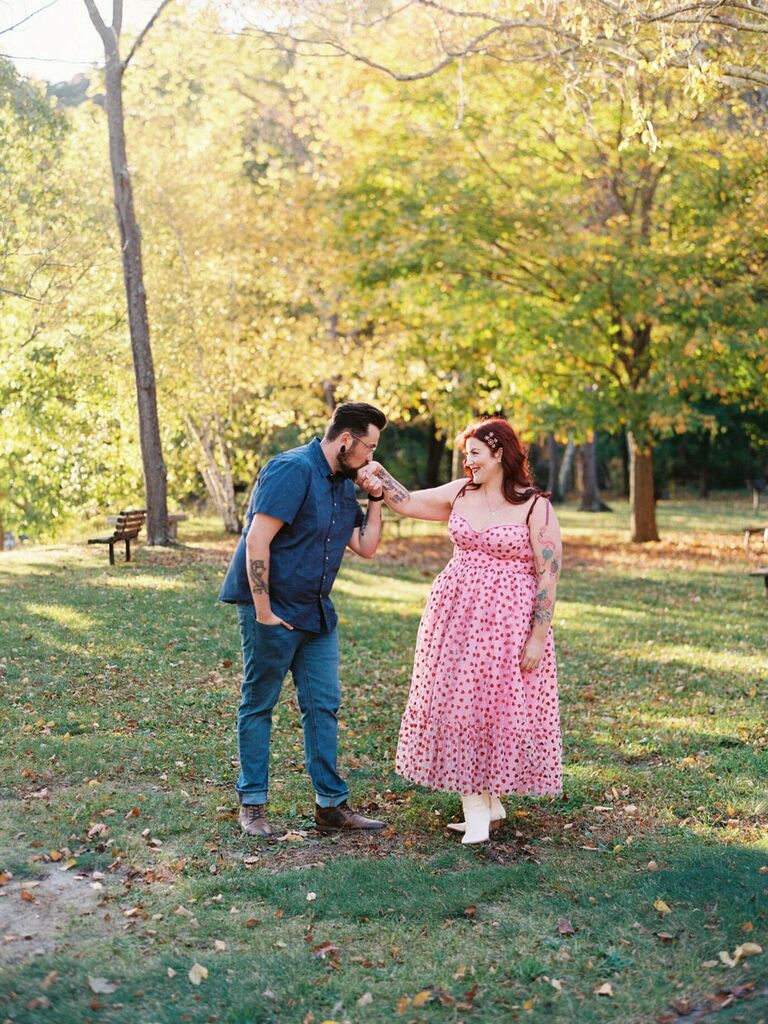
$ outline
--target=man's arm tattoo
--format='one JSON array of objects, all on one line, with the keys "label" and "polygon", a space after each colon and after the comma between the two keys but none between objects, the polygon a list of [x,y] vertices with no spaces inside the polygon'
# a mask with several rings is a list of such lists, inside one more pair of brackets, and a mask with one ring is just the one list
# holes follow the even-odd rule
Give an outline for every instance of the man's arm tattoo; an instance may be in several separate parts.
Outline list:
[{"label": "man's arm tattoo", "polygon": [[386,470],[381,469],[378,474],[383,486],[384,491],[393,502],[397,503],[401,503],[407,500],[410,496],[409,491],[389,474]]},{"label": "man's arm tattoo", "polygon": [[249,564],[249,575],[252,589],[255,594],[268,593],[268,584],[264,578],[266,571],[266,565],[264,561],[259,559],[252,559]]},{"label": "man's arm tattoo", "polygon": [[361,539],[364,535],[368,525],[368,510],[364,515],[363,520],[359,528],[359,533]]}]

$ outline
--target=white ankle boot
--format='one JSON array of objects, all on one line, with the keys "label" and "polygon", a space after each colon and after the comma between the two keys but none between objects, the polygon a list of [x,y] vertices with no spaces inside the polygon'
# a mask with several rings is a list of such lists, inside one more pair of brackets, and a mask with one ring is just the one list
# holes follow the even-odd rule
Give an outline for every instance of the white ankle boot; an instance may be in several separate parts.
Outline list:
[{"label": "white ankle boot", "polygon": [[[502,821],[507,817],[506,812],[498,796],[494,795],[489,797],[487,792],[483,792],[483,796],[490,801],[490,831],[494,831],[500,827]],[[466,822],[464,821],[449,823],[447,829],[460,833],[464,833],[466,829]]]},{"label": "white ankle boot", "polygon": [[466,845],[487,842],[489,838],[490,822],[491,818],[489,799],[483,794],[462,795],[462,803],[465,821],[465,832],[461,843]]}]

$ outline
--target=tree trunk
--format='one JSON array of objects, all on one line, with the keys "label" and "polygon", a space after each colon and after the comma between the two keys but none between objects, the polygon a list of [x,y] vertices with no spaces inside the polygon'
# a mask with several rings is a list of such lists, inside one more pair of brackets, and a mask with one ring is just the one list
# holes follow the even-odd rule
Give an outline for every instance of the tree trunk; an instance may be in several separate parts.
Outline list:
[{"label": "tree trunk", "polygon": [[437,430],[434,420],[430,420],[429,425],[430,432],[428,445],[427,460],[424,477],[424,487],[429,488],[436,487],[442,482],[440,478],[440,468],[447,442],[446,434]]},{"label": "tree trunk", "polygon": [[558,490],[561,500],[565,500],[570,489],[575,455],[575,445],[572,436],[569,436],[561,462],[558,474]]},{"label": "tree trunk", "polygon": [[651,542],[660,540],[656,523],[653,473],[653,457],[651,445],[641,446],[637,445],[631,432],[627,433],[630,463],[631,541],[639,543]]},{"label": "tree trunk", "polygon": [[234,487],[228,455],[220,422],[217,418],[214,425],[208,419],[198,426],[188,414],[185,419],[190,433],[196,442],[199,450],[199,467],[208,492],[221,518],[225,529],[228,533],[239,534],[242,529],[242,522],[238,514]]},{"label": "tree trunk", "polygon": [[630,470],[629,447],[629,440],[628,435],[624,437],[625,443],[620,446],[622,465],[622,492],[623,496],[628,498],[630,494]]},{"label": "tree trunk", "polygon": [[155,380],[143,272],[140,229],[136,217],[126,147],[122,84],[125,67],[119,55],[120,24],[107,30],[91,2],[85,1],[89,14],[104,43],[106,107],[109,132],[109,149],[116,213],[120,234],[122,264],[137,395],[139,430],[147,510],[147,538],[150,545],[171,543],[168,520],[167,497],[167,473],[162,451]]},{"label": "tree trunk", "polygon": [[558,456],[559,458],[558,444],[553,433],[549,433],[547,437],[547,447],[548,469],[547,489],[551,495],[551,500],[556,503],[562,501],[562,496],[559,490],[558,473]]},{"label": "tree trunk", "polygon": [[709,460],[711,444],[711,437],[709,433],[705,433],[703,437],[701,455],[699,469],[699,496],[703,498],[709,498],[708,480]]},{"label": "tree trunk", "polygon": [[579,510],[593,512],[602,512],[611,510],[602,500],[599,493],[597,474],[596,445],[596,437],[593,432],[590,439],[579,446],[578,472],[580,497]]},{"label": "tree trunk", "polygon": [[451,479],[460,479],[465,476],[463,461],[463,452],[458,444],[454,444],[451,457]]}]

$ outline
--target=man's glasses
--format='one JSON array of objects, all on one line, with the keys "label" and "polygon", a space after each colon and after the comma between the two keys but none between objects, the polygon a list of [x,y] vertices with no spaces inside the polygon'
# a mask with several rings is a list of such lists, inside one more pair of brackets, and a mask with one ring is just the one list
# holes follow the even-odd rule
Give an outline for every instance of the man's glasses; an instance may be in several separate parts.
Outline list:
[{"label": "man's glasses", "polygon": [[376,444],[369,444],[358,435],[352,434],[356,441],[358,441],[366,447],[371,453],[375,453],[377,446]]}]

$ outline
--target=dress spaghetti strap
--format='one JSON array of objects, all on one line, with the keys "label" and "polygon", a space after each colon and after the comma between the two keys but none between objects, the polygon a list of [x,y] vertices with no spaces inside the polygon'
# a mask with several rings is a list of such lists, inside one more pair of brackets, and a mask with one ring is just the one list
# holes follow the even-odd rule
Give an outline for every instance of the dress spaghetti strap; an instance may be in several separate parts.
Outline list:
[{"label": "dress spaghetti strap", "polygon": [[[530,516],[539,498],[543,496],[541,492],[540,492],[535,495],[533,502],[531,504],[525,520],[526,525],[529,525]],[[546,516],[545,525],[548,525],[549,515],[549,502],[547,496],[544,494],[546,507]]]},{"label": "dress spaghetti strap", "polygon": [[451,503],[451,509],[453,509],[455,502],[465,494],[467,488],[470,484],[472,480],[467,480],[462,487],[457,493]]}]

